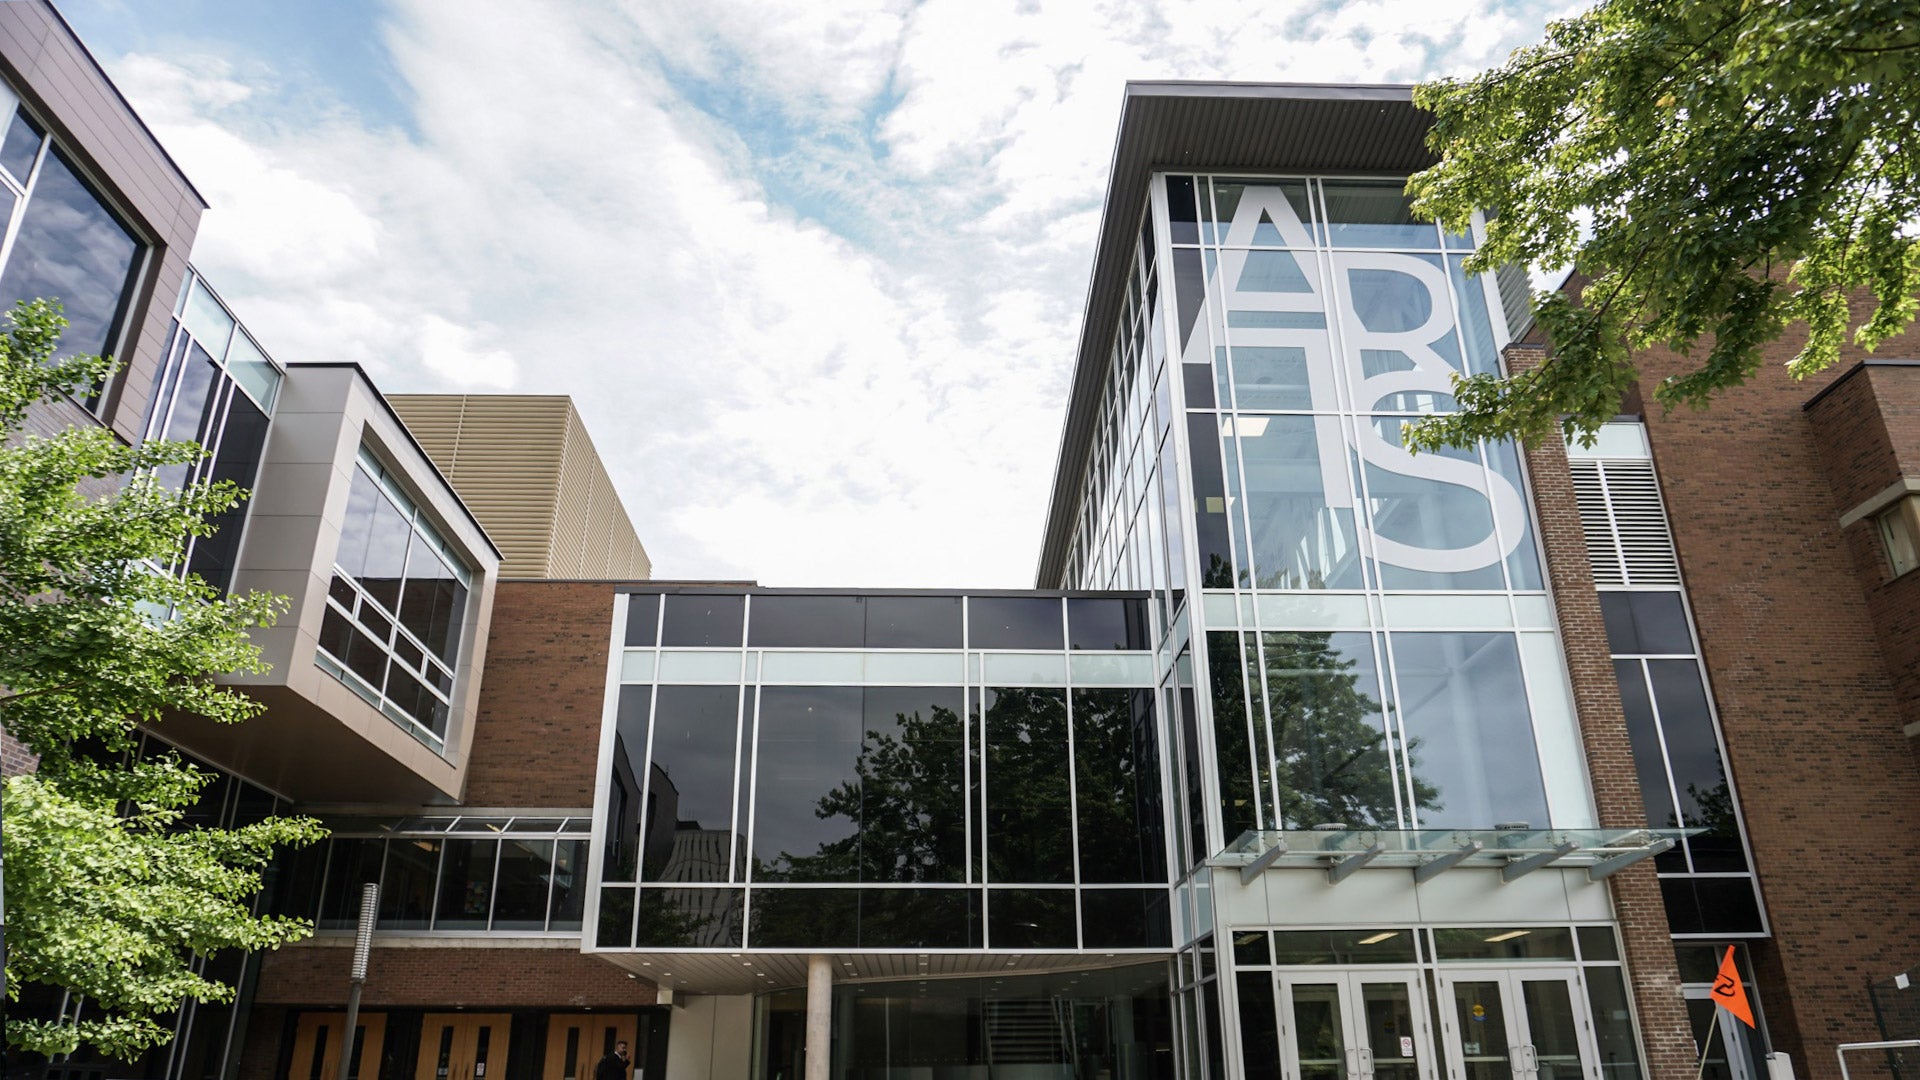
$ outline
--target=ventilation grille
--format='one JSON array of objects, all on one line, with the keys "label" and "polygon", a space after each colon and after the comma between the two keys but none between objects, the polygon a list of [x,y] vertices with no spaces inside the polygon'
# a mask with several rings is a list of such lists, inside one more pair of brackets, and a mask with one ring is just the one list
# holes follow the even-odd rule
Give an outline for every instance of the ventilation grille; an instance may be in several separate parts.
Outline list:
[{"label": "ventilation grille", "polygon": [[1662,497],[1650,461],[1575,459],[1569,463],[1589,557],[1597,586],[1679,584],[1681,578]]}]

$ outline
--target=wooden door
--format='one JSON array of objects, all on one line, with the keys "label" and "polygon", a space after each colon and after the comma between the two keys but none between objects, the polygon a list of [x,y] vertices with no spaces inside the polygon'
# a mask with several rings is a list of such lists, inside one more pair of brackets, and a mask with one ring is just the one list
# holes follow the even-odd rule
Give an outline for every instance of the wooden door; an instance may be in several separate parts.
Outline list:
[{"label": "wooden door", "polygon": [[[543,1080],[592,1080],[594,1069],[599,1060],[619,1041],[627,1042],[630,1060],[636,1052],[637,1018],[631,1014],[555,1014],[550,1017]],[[627,1080],[640,1080],[631,1071]]]},{"label": "wooden door", "polygon": [[[309,1012],[301,1014],[297,1026],[289,1080],[336,1080],[342,1043],[341,1034],[345,1019],[344,1012]],[[380,1080],[379,1064],[384,1051],[384,1014],[362,1013],[357,1017],[358,1051],[350,1065],[348,1076],[354,1080]]]},{"label": "wooden door", "polygon": [[415,1080],[502,1080],[508,1058],[510,1018],[507,1014],[481,1014],[450,1013],[426,1015],[423,1019],[421,1038]]}]

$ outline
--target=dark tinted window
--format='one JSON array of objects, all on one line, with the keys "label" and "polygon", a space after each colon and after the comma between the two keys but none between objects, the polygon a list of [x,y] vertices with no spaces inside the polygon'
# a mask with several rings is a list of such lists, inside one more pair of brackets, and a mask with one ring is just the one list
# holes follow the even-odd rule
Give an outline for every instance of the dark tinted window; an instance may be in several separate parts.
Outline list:
[{"label": "dark tinted window", "polygon": [[389,846],[379,899],[379,925],[383,928],[427,928],[432,910],[440,841],[406,839],[393,841]]},{"label": "dark tinted window", "polygon": [[[608,816],[604,831],[603,874],[607,881],[633,881],[639,858],[642,790],[647,773],[647,738],[649,730],[652,686],[628,685],[620,687],[616,716],[616,732],[610,774]],[[648,815],[653,828],[647,846],[655,850],[655,858],[664,861],[671,846],[677,800],[667,784],[660,784],[650,797],[653,804],[671,803],[661,815]]]},{"label": "dark tinted window", "polygon": [[690,593],[666,595],[661,645],[684,647],[738,648],[742,641],[744,597],[740,595]]},{"label": "dark tinted window", "polygon": [[1201,573],[1201,586],[1207,588],[1233,588],[1234,579],[1224,482],[1221,470],[1220,441],[1217,416],[1210,413],[1189,415],[1188,419],[1193,471],[1195,524]]},{"label": "dark tinted window", "polygon": [[1662,654],[1693,655],[1694,649],[1680,594],[1676,592],[1601,592],[1600,599],[1611,650],[1618,654]]},{"label": "dark tinted window", "polygon": [[976,597],[969,599],[969,646],[975,649],[1009,649],[1058,650],[1063,647],[1061,606],[1059,599],[1039,597]]},{"label": "dark tinted window", "polygon": [[657,643],[660,596],[648,594],[636,594],[628,597],[628,612],[624,643],[627,647],[649,647]]},{"label": "dark tinted window", "polygon": [[[213,481],[229,481],[246,490],[253,487],[267,432],[268,418],[243,394],[233,394],[210,475]],[[229,586],[242,533],[247,504],[242,502],[211,518],[215,533],[195,539],[189,563],[189,570],[223,593]]]},{"label": "dark tinted window", "polygon": [[[1655,828],[1675,828],[1678,824],[1660,737],[1641,660],[1618,660],[1614,664],[1636,770],[1649,825]],[[1687,869],[1684,848],[1677,847],[1657,857],[1657,864],[1661,870],[1680,871]]]},{"label": "dark tinted window", "polygon": [[543,931],[548,903],[548,879],[552,872],[554,840],[508,839],[501,842],[497,883],[495,890],[492,919],[493,930]]},{"label": "dark tinted window", "polygon": [[[1391,825],[1397,816],[1396,783],[1389,760],[1372,637],[1364,632],[1287,632],[1262,635],[1267,703],[1280,771],[1276,784],[1281,820],[1292,829],[1339,821],[1352,826]],[[1431,789],[1422,789],[1422,811],[1434,801]]]},{"label": "dark tinted window", "polygon": [[[1198,227],[1198,217],[1194,191],[1194,178],[1187,176],[1170,176],[1166,179],[1170,239],[1173,244],[1195,244],[1199,242]],[[1147,241],[1149,235],[1143,237],[1143,242]],[[1147,250],[1153,250],[1149,242]]]},{"label": "dark tinted window", "polygon": [[110,352],[114,328],[129,286],[139,245],[113,213],[104,207],[56,150],[46,154],[0,283],[0,311],[11,312],[17,301],[39,298],[59,300],[69,325],[60,340],[56,356]]},{"label": "dark tinted window", "polygon": [[742,914],[744,889],[699,888],[643,889],[640,894],[636,945],[640,947],[681,947],[704,948],[739,947],[742,943]]},{"label": "dark tinted window", "polygon": [[963,646],[963,613],[961,597],[874,596],[866,598],[865,646],[869,648],[956,649]]},{"label": "dark tinted window", "polygon": [[865,606],[861,597],[757,594],[753,598],[747,644],[755,647],[860,648],[865,639]]},{"label": "dark tinted window", "polygon": [[1739,837],[1738,826],[1700,671],[1695,660],[1647,660],[1646,665],[1666,747],[1667,760],[1686,826],[1706,828],[1708,833],[1686,839],[1697,871],[1741,871],[1747,869]]},{"label": "dark tinted window", "polygon": [[[451,839],[446,841],[441,867],[434,927],[443,930],[485,930],[487,925],[492,895],[498,840]],[[404,846],[407,841],[396,841]]]},{"label": "dark tinted window", "polygon": [[635,897],[635,890],[631,888],[607,888],[602,891],[599,908],[599,924],[596,935],[596,945],[605,948],[627,948],[632,946]]},{"label": "dark tinted window", "polygon": [[751,934],[753,947],[932,948],[979,948],[982,944],[978,889],[755,889]]},{"label": "dark tinted window", "polygon": [[1077,948],[1075,895],[1073,890],[1039,890],[993,889],[990,894],[991,947],[995,949]]},{"label": "dark tinted window", "polygon": [[1114,890],[1101,889],[1080,891],[1084,948],[1112,948],[1168,947],[1172,944],[1167,894],[1164,889]]},{"label": "dark tinted window", "polygon": [[1245,696],[1245,674],[1240,635],[1232,631],[1207,634],[1219,785],[1222,807],[1223,839],[1230,843],[1244,831],[1260,828],[1259,809],[1255,800],[1254,768],[1255,763],[1248,720],[1248,707]]},{"label": "dark tinted window", "polygon": [[586,840],[558,840],[550,893],[549,930],[580,930],[584,904],[585,878],[588,854]]},{"label": "dark tinted window", "polygon": [[23,114],[16,111],[12,115],[11,123],[6,130],[4,142],[0,142],[0,166],[4,166],[22,186],[26,184],[43,137],[40,128]]},{"label": "dark tinted window", "polygon": [[861,787],[856,770],[863,741],[862,689],[855,687],[769,687],[762,687],[758,726],[759,754],[755,783],[754,880],[826,882],[859,880],[859,826]]},{"label": "dark tinted window", "polygon": [[1087,882],[1165,882],[1166,860],[1156,727],[1149,692],[1121,689],[1075,690],[1072,697],[1080,881]]},{"label": "dark tinted window", "polygon": [[964,880],[967,807],[964,796],[963,690],[956,687],[921,688],[871,687],[864,690],[864,742],[860,751],[861,801],[860,879],[869,882],[958,882]]},{"label": "dark tinted window", "polygon": [[1069,638],[1069,648],[1075,650],[1144,650],[1150,648],[1146,623],[1145,602],[1141,600],[1098,598],[1068,598],[1067,603]]},{"label": "dark tinted window", "polygon": [[[732,828],[738,717],[740,692],[736,686],[658,686],[653,714],[646,842],[641,856],[644,880],[686,882],[727,880]],[[662,836],[669,820],[674,823],[670,843]]]},{"label": "dark tinted window", "polygon": [[1279,931],[1274,936],[1273,944],[1276,963],[1282,965],[1314,963],[1362,964],[1367,963],[1413,963],[1416,957],[1412,931],[1332,930],[1328,931]]},{"label": "dark tinted window", "polygon": [[1066,690],[1021,688],[986,690],[984,736],[987,880],[997,883],[1063,883],[1072,881],[1072,805],[1068,785]]},{"label": "dark tinted window", "polygon": [[1277,1077],[1282,1075],[1279,1047],[1279,1033],[1276,1018],[1273,980],[1268,972],[1240,972],[1237,977],[1242,1055],[1246,1076]]}]

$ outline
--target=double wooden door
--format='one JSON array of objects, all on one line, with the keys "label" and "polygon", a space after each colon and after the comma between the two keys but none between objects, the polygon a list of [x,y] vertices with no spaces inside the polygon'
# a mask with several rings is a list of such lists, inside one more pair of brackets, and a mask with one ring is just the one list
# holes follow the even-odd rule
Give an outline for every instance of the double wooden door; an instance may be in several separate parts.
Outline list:
[{"label": "double wooden door", "polygon": [[[290,1074],[291,1080],[337,1080],[340,1054],[345,1043],[343,1036],[345,1013],[310,1013],[302,1014],[297,1025]],[[360,1013],[357,1018],[356,1038],[349,1064],[348,1077],[352,1080],[380,1080],[381,1072],[379,1065],[384,1048],[385,1016],[379,1013]]]},{"label": "double wooden door", "polygon": [[[633,1015],[593,1014],[555,1014],[550,1017],[547,1035],[543,1080],[592,1080],[596,1064],[620,1041],[627,1043],[630,1058],[637,1052],[636,1035],[636,1020]],[[628,1080],[644,1080],[637,1071],[629,1071]]]},{"label": "double wooden door", "polygon": [[498,1080],[503,1076],[508,1058],[511,1017],[506,1014],[478,1013],[441,1013],[424,1016],[414,1080]]}]

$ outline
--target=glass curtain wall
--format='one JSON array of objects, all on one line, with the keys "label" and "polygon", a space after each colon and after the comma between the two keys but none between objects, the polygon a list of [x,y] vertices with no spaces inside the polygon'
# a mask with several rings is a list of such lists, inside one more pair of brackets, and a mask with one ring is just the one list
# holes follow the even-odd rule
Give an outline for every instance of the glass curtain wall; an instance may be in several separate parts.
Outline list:
[{"label": "glass curtain wall", "polygon": [[1593,812],[1517,450],[1504,443],[1413,455],[1404,444],[1408,424],[1453,409],[1452,378],[1498,371],[1503,334],[1491,282],[1463,271],[1474,239],[1410,217],[1399,180],[1160,176],[1167,246],[1162,254],[1166,344],[1176,363],[1190,488],[1180,514],[1191,531],[1205,634],[1196,644],[1212,724],[1204,726],[1217,783],[1218,847],[1247,829],[1332,825],[1425,828],[1592,825]]},{"label": "glass curtain wall", "polygon": [[[162,480],[175,488],[202,481],[228,481],[250,491],[257,475],[282,374],[198,274],[190,272],[171,325],[167,359],[155,388],[144,429],[144,438],[199,442],[209,456],[193,465],[170,466],[160,472]],[[244,527],[247,503],[243,501],[214,518],[212,535],[190,539],[184,568],[223,592],[230,587]]]},{"label": "glass curtain wall", "polygon": [[37,299],[58,300],[68,324],[55,356],[114,353],[145,247],[108,203],[84,180],[67,155],[19,105],[16,94],[0,82],[0,198],[0,212],[5,218],[4,238],[0,243],[0,312],[11,312],[18,301]]},{"label": "glass curtain wall", "polygon": [[601,948],[739,948],[1146,949],[1170,944],[1163,759],[1144,597],[751,594],[703,593],[630,594],[604,812],[598,942]]}]

